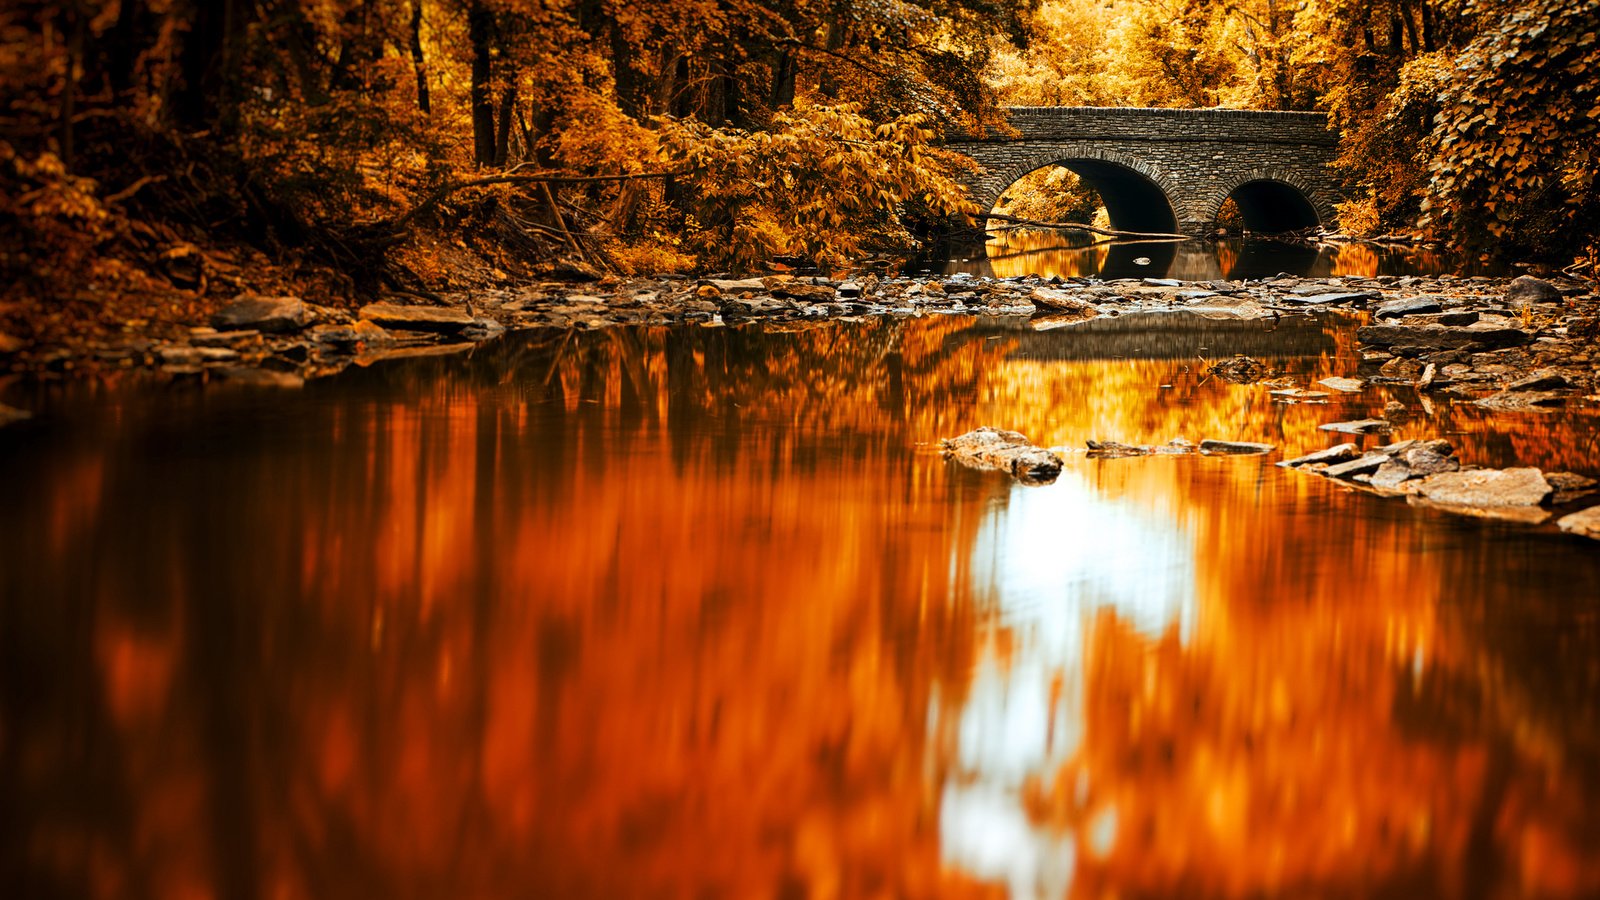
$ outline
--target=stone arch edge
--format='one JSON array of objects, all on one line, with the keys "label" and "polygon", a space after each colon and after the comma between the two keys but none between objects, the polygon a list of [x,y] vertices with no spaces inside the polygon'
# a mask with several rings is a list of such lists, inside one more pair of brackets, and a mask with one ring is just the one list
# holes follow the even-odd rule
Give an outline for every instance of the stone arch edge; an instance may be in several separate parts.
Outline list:
[{"label": "stone arch edge", "polygon": [[983,170],[970,181],[972,200],[986,213],[1011,185],[1027,174],[1042,167],[1074,160],[1091,160],[1115,164],[1134,171],[1157,186],[1164,196],[1177,223],[1182,226],[1188,217],[1183,193],[1174,177],[1161,166],[1119,151],[1087,143],[1072,142],[1068,143],[1052,143],[1044,147],[1030,148],[1020,162],[1004,162],[992,163],[983,159],[986,154],[976,148],[993,145],[949,145],[954,149],[975,160]]},{"label": "stone arch edge", "polygon": [[1208,228],[1213,226],[1222,205],[1233,192],[1245,184],[1256,181],[1268,181],[1280,183],[1293,188],[1301,194],[1313,208],[1324,228],[1330,231],[1337,229],[1338,211],[1327,192],[1313,185],[1293,171],[1277,167],[1253,169],[1241,177],[1227,179],[1223,188],[1206,196],[1200,206],[1200,210],[1203,214],[1200,221]]}]

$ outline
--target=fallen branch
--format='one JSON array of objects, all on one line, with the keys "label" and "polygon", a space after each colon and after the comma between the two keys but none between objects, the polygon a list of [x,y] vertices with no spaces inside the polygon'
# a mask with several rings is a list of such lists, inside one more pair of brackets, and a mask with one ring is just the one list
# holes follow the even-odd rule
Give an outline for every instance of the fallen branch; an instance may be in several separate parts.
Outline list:
[{"label": "fallen branch", "polygon": [[1107,229],[1076,223],[1058,223],[1033,220],[994,213],[980,213],[974,217],[978,219],[998,221],[1030,227],[1060,230],[1076,230],[1114,237],[1155,238],[1164,239],[1188,239],[1186,235],[1171,233],[1147,232],[1135,232]]}]

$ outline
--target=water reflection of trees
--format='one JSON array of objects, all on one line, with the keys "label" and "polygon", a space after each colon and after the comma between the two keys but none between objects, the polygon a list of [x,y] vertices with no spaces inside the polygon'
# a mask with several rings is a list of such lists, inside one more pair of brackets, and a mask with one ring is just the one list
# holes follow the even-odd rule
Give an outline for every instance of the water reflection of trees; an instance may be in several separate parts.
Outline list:
[{"label": "water reflection of trees", "polygon": [[[966,705],[972,672],[986,652],[1021,652],[994,636],[994,598],[971,574],[979,526],[1006,510],[1008,483],[957,471],[913,445],[987,422],[1021,428],[1043,442],[1229,436],[1307,449],[1327,442],[1314,425],[1345,408],[1274,405],[1263,390],[1209,382],[1188,362],[1030,359],[1019,341],[955,318],[827,325],[767,336],[753,329],[617,330],[502,341],[465,356],[357,371],[286,401],[217,392],[122,400],[96,425],[12,466],[42,475],[16,485],[19,516],[3,519],[0,777],[12,811],[2,863],[15,896],[837,895],[954,896],[998,893],[951,868],[940,844],[940,783],[960,778],[942,722]],[[1144,505],[1195,540],[1200,611],[1190,636],[1137,632],[1113,609],[1093,617],[1082,668],[1085,740],[1068,769],[1038,773],[1029,807],[1039,827],[1061,829],[1115,807],[1114,842],[1080,852],[1077,892],[1364,892],[1461,881],[1572,893],[1595,889],[1593,804],[1600,634],[1559,602],[1497,603],[1477,590],[1509,569],[1533,581],[1561,558],[1524,543],[1506,552],[1477,524],[1418,555],[1412,510],[1330,516],[1327,484],[1248,465],[1146,459],[1084,469],[1098,494]],[[1333,349],[1278,361],[1306,375],[1329,372],[1351,350],[1340,336]],[[1517,434],[1533,447],[1564,447],[1563,419],[1545,418]],[[1600,590],[1579,570],[1572,590]]]}]

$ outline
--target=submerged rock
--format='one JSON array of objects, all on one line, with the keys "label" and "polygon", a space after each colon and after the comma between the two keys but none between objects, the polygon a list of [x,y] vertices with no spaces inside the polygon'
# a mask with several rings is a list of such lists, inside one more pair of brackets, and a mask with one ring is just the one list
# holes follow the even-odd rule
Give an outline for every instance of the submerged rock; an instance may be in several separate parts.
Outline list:
[{"label": "submerged rock", "polygon": [[1095,458],[1119,458],[1135,456],[1153,455],[1156,451],[1156,447],[1145,445],[1132,445],[1114,441],[1102,441],[1090,439],[1085,442],[1088,449],[1088,456]]},{"label": "submerged rock", "polygon": [[1206,439],[1201,441],[1199,448],[1202,454],[1215,455],[1259,455],[1269,453],[1275,449],[1275,445],[1263,443],[1245,442]]},{"label": "submerged rock", "polygon": [[1387,433],[1391,428],[1390,423],[1383,419],[1370,418],[1368,419],[1329,423],[1318,426],[1320,430],[1354,434]]},{"label": "submerged rock", "polygon": [[1240,355],[1225,361],[1214,364],[1207,369],[1205,374],[1217,377],[1234,384],[1247,384],[1260,381],[1273,375],[1274,371],[1265,364],[1248,356]]},{"label": "submerged rock", "polygon": [[1477,507],[1535,506],[1550,498],[1553,490],[1539,469],[1529,467],[1499,470],[1484,469],[1447,472],[1428,476],[1419,483],[1418,492],[1433,502]]},{"label": "submerged rock", "polygon": [[941,440],[941,449],[945,456],[971,468],[1005,472],[1026,483],[1048,483],[1058,476],[1063,464],[1062,459],[1053,452],[1034,445],[1021,433],[987,427],[981,427],[957,437]]},{"label": "submerged rock", "polygon": [[297,331],[309,321],[309,315],[304,303],[297,297],[287,296],[269,297],[253,295],[242,295],[210,317],[212,326],[220,331],[228,331],[249,329],[269,333],[279,333]]},{"label": "submerged rock", "polygon": [[1600,541],[1600,506],[1595,506],[1566,516],[1560,519],[1556,523],[1560,530],[1567,533]]}]

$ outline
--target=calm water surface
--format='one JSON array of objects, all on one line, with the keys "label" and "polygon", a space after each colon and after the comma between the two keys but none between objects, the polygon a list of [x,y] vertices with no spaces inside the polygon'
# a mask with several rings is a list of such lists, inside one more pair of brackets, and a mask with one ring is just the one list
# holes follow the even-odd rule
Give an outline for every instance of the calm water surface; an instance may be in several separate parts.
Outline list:
[{"label": "calm water surface", "polygon": [[1284,273],[1297,276],[1441,275],[1446,274],[1505,275],[1510,270],[1498,270],[1423,248],[1368,244],[1310,245],[1266,238],[1235,238],[1213,241],[1113,241],[1081,233],[1027,230],[995,232],[986,243],[950,248],[948,257],[914,262],[909,269],[950,275],[960,272],[991,277],[1040,276],[1120,278],[1133,277],[1159,277],[1198,281],[1218,279],[1258,279]]},{"label": "calm water surface", "polygon": [[[0,399],[40,415],[0,435],[6,501],[0,517],[1,894],[10,897],[619,897],[1578,896],[1600,892],[1600,562],[1595,545],[1540,529],[1448,517],[1272,467],[1274,457],[1093,460],[1073,454],[1056,484],[1032,488],[946,464],[932,442],[984,423],[1013,427],[1046,444],[1217,438],[1272,441],[1293,454],[1333,443],[1316,425],[1381,409],[1387,388],[1311,406],[1274,404],[1266,390],[1200,378],[1196,359],[1246,351],[1307,378],[1354,371],[1348,322],[1294,319],[1270,326],[1129,318],[1039,333],[1022,321],[937,317],[820,324],[785,332],[697,328],[516,336],[452,357],[379,364],[288,393],[123,386],[4,390]],[[1398,436],[1453,436],[1468,461],[1596,471],[1596,421],[1581,413],[1495,418],[1441,404]]]}]

